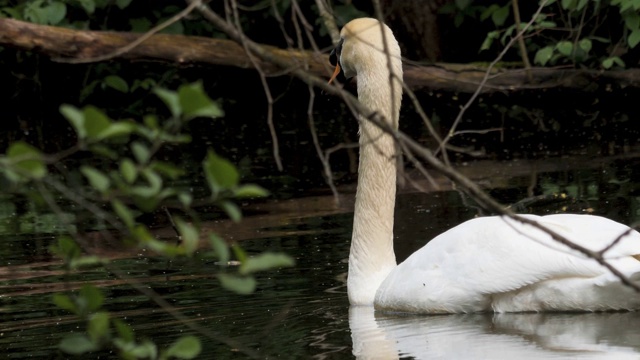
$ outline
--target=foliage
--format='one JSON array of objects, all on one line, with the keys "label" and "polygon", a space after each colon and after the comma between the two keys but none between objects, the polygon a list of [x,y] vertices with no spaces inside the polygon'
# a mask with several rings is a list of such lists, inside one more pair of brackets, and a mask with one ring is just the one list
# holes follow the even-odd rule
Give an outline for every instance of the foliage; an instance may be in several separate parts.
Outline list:
[{"label": "foliage", "polygon": [[[603,0],[599,1],[577,0],[548,0],[544,5],[543,11],[537,16],[524,35],[527,51],[532,55],[534,63],[543,66],[569,64],[574,65],[599,66],[606,69],[626,66],[623,58],[640,44],[640,0]],[[489,31],[479,51],[487,51],[493,49],[497,42],[504,46],[525,24],[514,24],[512,1],[502,1],[489,5],[476,5],[477,2],[469,1],[455,1],[442,8],[442,13],[453,15],[456,26],[460,26],[465,20],[472,19],[484,22],[491,21],[496,30]],[[538,4],[519,1],[525,8],[520,10],[523,23],[529,21]]]},{"label": "foliage", "polygon": [[[200,256],[198,251],[201,247],[197,214],[192,208],[193,192],[174,185],[186,173],[177,164],[159,159],[158,154],[168,146],[178,146],[190,142],[190,136],[182,131],[183,126],[194,118],[218,118],[224,115],[219,103],[211,100],[205,93],[200,82],[181,86],[177,91],[160,88],[152,90],[166,106],[171,115],[167,120],[154,115],[145,115],[140,123],[131,119],[115,120],[94,106],[77,107],[63,104],[59,110],[77,133],[77,146],[57,154],[49,155],[22,141],[12,143],[4,156],[0,157],[0,174],[11,183],[15,192],[26,192],[36,201],[48,205],[48,211],[59,215],[67,230],[49,250],[63,260],[68,273],[90,266],[103,266],[112,271],[110,260],[91,254],[75,240],[82,237],[76,225],[63,216],[61,199],[71,202],[89,212],[103,228],[115,230],[131,244],[154,251],[156,255],[168,258]],[[60,308],[73,313],[86,322],[86,332],[73,334],[61,340],[60,349],[68,354],[81,354],[110,346],[118,350],[123,358],[165,359],[171,357],[187,359],[197,356],[200,348],[199,341],[194,336],[183,336],[162,352],[152,341],[137,342],[129,325],[118,319],[113,319],[103,307],[104,295],[98,287],[88,284],[75,293],[53,295],[53,301]],[[256,285],[253,273],[293,265],[292,259],[284,254],[266,252],[254,257],[248,257],[237,243],[231,247],[214,233],[207,240],[209,250],[201,256],[212,257],[221,264],[228,264],[232,253],[241,265],[236,268],[226,267],[217,274],[220,285],[239,294],[253,293]],[[238,171],[233,164],[210,150],[201,165],[210,191],[210,201],[235,221],[241,221],[241,212],[233,199],[262,197],[267,195],[266,190],[255,184],[241,184]],[[155,211],[169,201],[180,204],[185,217],[175,217],[175,225],[181,241],[174,244],[157,239],[139,219],[139,215]],[[93,160],[77,167],[77,172],[69,169],[69,162],[75,156],[91,156]],[[72,187],[78,171],[84,179],[81,189]],[[33,186],[37,192],[27,192]]]}]

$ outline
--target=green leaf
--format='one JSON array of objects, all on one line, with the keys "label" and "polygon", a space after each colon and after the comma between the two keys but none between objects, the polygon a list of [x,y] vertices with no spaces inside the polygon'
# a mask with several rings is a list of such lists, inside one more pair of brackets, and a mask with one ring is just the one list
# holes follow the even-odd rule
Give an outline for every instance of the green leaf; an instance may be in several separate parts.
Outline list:
[{"label": "green leaf", "polygon": [[257,185],[253,184],[245,184],[247,185],[242,185],[235,189],[234,192],[235,197],[240,198],[252,198],[265,197],[269,195],[269,192],[263,188]]},{"label": "green leaf", "polygon": [[0,17],[4,18],[7,17],[6,14],[9,18],[13,18],[17,20],[24,20],[22,11],[23,10],[18,8],[4,7],[5,8],[0,8]]},{"label": "green leaf", "polygon": [[132,32],[145,32],[152,28],[154,24],[148,19],[143,17],[141,18],[134,18],[129,20],[130,27]]},{"label": "green leaf", "polygon": [[85,123],[85,117],[83,112],[79,109],[71,105],[64,104],[60,106],[60,113],[68,120],[75,130],[78,136],[78,138],[82,139],[86,138],[87,134]]},{"label": "green leaf", "polygon": [[174,245],[169,244],[163,241],[152,238],[147,240],[143,243],[145,247],[157,253],[171,258],[177,256],[184,254],[184,249]]},{"label": "green leaf", "polygon": [[640,27],[640,15],[636,12],[628,12],[623,15],[624,21],[626,26],[629,30],[634,31],[638,30]]},{"label": "green leaf", "polygon": [[66,4],[59,2],[55,1],[50,3],[49,6],[45,7],[44,10],[46,13],[47,24],[56,25],[60,23],[65,17],[66,13]]},{"label": "green leaf", "polygon": [[94,342],[98,342],[109,335],[109,328],[110,318],[108,313],[104,312],[99,312],[92,315],[89,319],[87,331],[90,337]]},{"label": "green leaf", "polygon": [[201,344],[198,338],[191,336],[182,336],[173,344],[167,349],[166,354],[169,357],[176,357],[182,359],[194,359],[200,354],[201,350]]},{"label": "green leaf", "polygon": [[480,51],[488,50],[491,46],[494,40],[499,37],[499,32],[497,31],[492,31],[487,34],[487,35],[481,46]]},{"label": "green leaf", "polygon": [[498,27],[502,26],[505,22],[510,13],[510,4],[508,4],[504,6],[497,9],[492,13],[491,17],[494,24]]},{"label": "green leaf", "polygon": [[82,299],[84,299],[85,304],[87,312],[93,312],[99,309],[102,305],[104,301],[104,296],[101,290],[92,285],[84,285],[80,290],[80,295]]},{"label": "green leaf", "polygon": [[256,282],[253,277],[243,276],[238,276],[230,274],[223,273],[219,273],[217,276],[222,286],[227,289],[236,293],[245,295],[250,294],[254,292],[256,287]]},{"label": "green leaf", "polygon": [[136,166],[130,158],[124,158],[120,163],[120,172],[123,178],[128,184],[132,184],[137,179],[138,173]]},{"label": "green leaf", "polygon": [[630,48],[635,48],[638,43],[640,43],[640,29],[636,29],[635,31],[634,29],[628,37],[628,43]]},{"label": "green leaf", "polygon": [[129,6],[132,1],[133,0],[116,0],[116,4],[120,9],[124,9]]},{"label": "green leaf", "polygon": [[566,10],[569,9],[575,9],[576,5],[576,0],[562,0],[561,3],[562,8]]},{"label": "green leaf", "polygon": [[154,115],[145,115],[143,118],[143,122],[145,126],[152,130],[159,130],[158,117]]},{"label": "green leaf", "polygon": [[587,38],[580,40],[578,44],[581,49],[585,52],[588,53],[592,48],[592,41],[589,39],[585,39]]},{"label": "green leaf", "polygon": [[470,5],[471,1],[472,0],[455,0],[455,3],[458,9],[464,10],[465,9]]},{"label": "green leaf", "polygon": [[503,45],[507,43],[506,42],[514,33],[515,29],[515,25],[511,25],[505,30],[500,40]]},{"label": "green leaf", "polygon": [[220,262],[225,264],[228,263],[230,254],[229,248],[226,242],[221,238],[217,235],[213,233],[209,235],[210,244],[219,261]]},{"label": "green leaf", "polygon": [[103,266],[109,262],[107,258],[100,257],[93,255],[91,256],[82,256],[72,259],[69,263],[69,267],[72,269],[88,268],[93,267]]},{"label": "green leaf", "polygon": [[105,77],[103,81],[104,85],[105,85],[114,89],[120,92],[125,93],[129,92],[129,87],[126,81],[119,76],[115,75],[110,75],[106,77]]},{"label": "green leaf", "polygon": [[73,334],[66,337],[60,342],[59,346],[60,350],[66,353],[74,355],[79,355],[83,354],[87,352],[94,351],[98,349],[97,345],[84,335],[80,334]]},{"label": "green leaf", "polygon": [[25,19],[31,22],[48,25],[56,25],[62,21],[66,14],[66,6],[64,3],[56,1],[45,2],[41,0],[28,2],[24,12]]},{"label": "green leaf", "polygon": [[240,265],[239,273],[244,275],[260,271],[283,267],[289,267],[294,265],[294,260],[286,254],[278,253],[264,252],[254,257],[248,258]]},{"label": "green leaf", "polygon": [[116,213],[120,218],[129,228],[133,227],[135,222],[134,217],[130,209],[120,201],[115,199],[110,202],[113,208]]},{"label": "green leaf", "polygon": [[55,245],[51,245],[50,250],[52,253],[62,258],[68,262],[75,258],[79,256],[81,252],[79,247],[76,243],[71,237],[67,236],[61,236],[57,238],[57,242]]},{"label": "green leaf", "polygon": [[613,65],[613,60],[612,58],[608,58],[602,61],[602,66],[606,69],[610,69]]},{"label": "green leaf", "polygon": [[132,234],[136,243],[145,243],[150,241],[155,240],[155,238],[144,225],[137,225],[139,226],[135,226],[132,230]]},{"label": "green leaf", "polygon": [[135,340],[133,329],[127,324],[123,321],[119,319],[113,319],[113,321],[112,322],[117,332],[119,337],[123,340],[127,342],[131,342]]},{"label": "green leaf", "polygon": [[[174,22],[160,31],[162,33],[167,34],[171,34],[184,35],[184,26],[182,22],[178,21],[179,22]],[[167,18],[161,18],[157,21],[161,22],[164,22],[170,19]]]},{"label": "green leaf", "polygon": [[176,179],[186,172],[181,168],[177,167],[170,163],[159,161],[155,161],[150,164],[150,168],[154,170],[167,176],[172,179]]},{"label": "green leaf", "polygon": [[91,139],[99,139],[100,134],[104,131],[110,126],[111,122],[107,116],[99,109],[93,106],[89,105],[83,109],[85,124],[84,122],[87,137]]},{"label": "green leaf", "polygon": [[223,116],[224,114],[219,105],[211,100],[206,94],[200,81],[195,83],[182,85],[178,90],[179,101],[183,112],[183,115],[189,118],[198,117],[208,117],[215,118]]},{"label": "green leaf", "polygon": [[235,256],[240,263],[244,263],[248,258],[248,257],[245,251],[238,245],[234,243],[231,247],[233,251]]},{"label": "green leaf", "polygon": [[78,309],[76,304],[72,301],[70,297],[64,294],[60,293],[57,293],[53,295],[53,303],[60,308],[76,314],[78,313]]},{"label": "green leaf", "polygon": [[181,115],[182,111],[179,98],[177,93],[163,88],[155,88],[153,91],[165,104],[171,112],[172,116],[177,118]]},{"label": "green leaf", "polygon": [[191,204],[193,200],[193,198],[191,194],[187,192],[181,192],[178,194],[178,198],[181,204],[186,208],[188,208]]},{"label": "green leaf", "polygon": [[627,0],[611,0],[611,5],[618,6],[620,7],[620,13],[623,13],[625,9],[626,9],[631,5],[631,1]]},{"label": "green leaf", "polygon": [[567,57],[571,56],[571,55],[573,51],[573,45],[574,44],[569,41],[561,41],[557,43],[556,47],[560,54],[561,54]]},{"label": "green leaf", "polygon": [[181,236],[181,244],[185,250],[186,255],[191,255],[197,250],[199,242],[199,235],[197,229],[191,224],[187,223],[179,218],[175,218],[176,225]]},{"label": "green leaf", "polygon": [[132,229],[132,233],[134,242],[147,248],[150,250],[169,257],[173,257],[184,253],[183,248],[173,245],[168,244],[167,242],[156,239],[149,231],[144,225],[139,225]]},{"label": "green leaf", "polygon": [[539,23],[538,26],[542,28],[553,28],[557,27],[557,24],[555,22],[551,21],[543,21]]},{"label": "green leaf", "polygon": [[143,89],[144,90],[148,90],[152,88],[157,85],[157,83],[154,79],[150,78],[147,78],[143,79],[135,79],[130,89],[131,92],[133,92],[139,88]]},{"label": "green leaf", "polygon": [[607,44],[611,42],[610,39],[605,38],[601,37],[593,36],[591,36],[588,38],[594,41],[597,41],[601,43],[607,43]]},{"label": "green leaf", "polygon": [[157,359],[158,355],[157,346],[151,341],[146,340],[141,343],[143,344],[138,345],[129,352],[131,355],[138,359]]},{"label": "green leaf", "polygon": [[494,12],[500,8],[500,6],[496,4],[492,4],[483,11],[480,15],[480,20],[483,21],[484,21],[490,17],[491,17]]},{"label": "green leaf", "polygon": [[576,11],[581,11],[587,4],[589,0],[579,0],[579,1],[576,7]]},{"label": "green leaf", "polygon": [[95,143],[90,146],[89,145],[89,150],[95,155],[99,155],[104,157],[115,161],[119,158],[119,154],[108,146],[99,143]]},{"label": "green leaf", "polygon": [[88,180],[91,187],[100,192],[104,193],[109,189],[110,185],[110,180],[107,175],[96,169],[92,167],[88,166],[81,166],[80,170],[82,173]]},{"label": "green leaf", "polygon": [[151,196],[158,194],[162,189],[163,182],[161,176],[156,172],[150,168],[145,168],[142,172],[143,177],[148,181],[149,187],[148,188]]},{"label": "green leaf", "polygon": [[553,54],[554,50],[555,49],[551,46],[547,46],[537,51],[536,56],[535,54],[534,62],[543,66],[550,60]]},{"label": "green leaf", "polygon": [[40,151],[34,147],[22,141],[11,143],[7,152],[7,156],[11,163],[19,173],[19,175],[34,179],[40,179],[47,175],[47,170]]},{"label": "green leaf", "polygon": [[149,150],[147,146],[140,142],[135,141],[131,145],[131,149],[134,156],[140,165],[141,164],[146,164],[149,160],[151,155]]},{"label": "green leaf", "polygon": [[464,13],[460,12],[459,12],[455,14],[454,19],[454,26],[457,28],[459,28],[462,24],[464,21],[465,17]]},{"label": "green leaf", "polygon": [[98,140],[103,140],[111,138],[122,137],[128,136],[136,130],[136,125],[133,123],[122,121],[118,121],[120,122],[110,123],[108,127],[99,133],[96,138]]},{"label": "green leaf", "polygon": [[242,218],[242,214],[240,208],[234,203],[230,201],[225,200],[221,202],[220,201],[219,207],[228,215],[231,220],[235,222],[239,222]]},{"label": "green leaf", "polygon": [[208,184],[214,195],[216,195],[221,191],[226,189],[235,187],[239,180],[239,174],[235,166],[225,159],[217,155],[213,151],[209,150],[207,156],[203,162],[203,167]]},{"label": "green leaf", "polygon": [[79,0],[81,6],[82,6],[86,13],[90,15],[94,13],[95,11],[95,1],[93,0]]},{"label": "green leaf", "polygon": [[610,69],[613,65],[614,63],[621,67],[625,68],[625,64],[619,57],[615,56],[617,57],[610,57],[602,61],[602,64],[603,68],[608,69]]}]

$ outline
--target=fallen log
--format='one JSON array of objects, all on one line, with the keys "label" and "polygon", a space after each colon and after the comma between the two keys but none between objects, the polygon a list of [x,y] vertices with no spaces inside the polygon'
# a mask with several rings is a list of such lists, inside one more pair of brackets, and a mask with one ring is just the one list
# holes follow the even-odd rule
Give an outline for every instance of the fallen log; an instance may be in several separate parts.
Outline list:
[{"label": "fallen log", "polygon": [[[0,46],[40,53],[60,62],[89,62],[96,58],[144,61],[161,61],[180,65],[199,64],[219,66],[230,66],[250,69],[258,66],[268,75],[285,75],[288,70],[301,67],[318,76],[329,77],[331,73],[327,53],[278,48],[264,44],[265,49],[280,57],[287,59],[291,65],[289,69],[284,69],[256,58],[250,59],[242,46],[230,40],[169,34],[155,34],[127,51],[119,51],[144,35],[136,33],[80,30],[41,25],[5,18],[0,18]],[[482,89],[482,93],[501,92],[510,93],[535,89],[563,88],[584,91],[611,91],[616,88],[640,88],[640,69],[608,70],[541,68],[532,68],[529,75],[522,69],[493,69]],[[405,65],[404,80],[413,91],[447,91],[465,93],[474,92],[485,77],[486,68],[479,65],[441,64],[423,65]]]}]

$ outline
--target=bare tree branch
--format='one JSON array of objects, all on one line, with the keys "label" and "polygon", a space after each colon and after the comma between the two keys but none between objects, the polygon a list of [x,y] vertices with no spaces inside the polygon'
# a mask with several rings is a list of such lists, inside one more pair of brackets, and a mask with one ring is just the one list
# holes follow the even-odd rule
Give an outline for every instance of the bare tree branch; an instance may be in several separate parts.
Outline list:
[{"label": "bare tree branch", "polygon": [[[247,48],[245,42],[241,42],[247,55],[260,77],[267,100],[268,105],[267,108],[267,123],[272,139],[272,146],[274,159],[278,170],[283,171],[282,161],[280,155],[279,142],[273,119],[273,105],[274,101],[268,84],[266,79],[266,75],[262,70],[260,64],[256,61],[251,53]],[[240,18],[238,12],[236,0],[231,0],[231,6],[236,28],[238,32],[242,33],[242,29],[240,23]],[[193,5],[193,2],[189,1],[189,6]],[[246,38],[243,33],[242,39]]]},{"label": "bare tree branch", "polygon": [[334,45],[338,44],[340,37],[340,33],[330,10],[327,0],[315,0],[320,16],[323,21],[323,23],[327,29]]},{"label": "bare tree branch", "polygon": [[[533,81],[533,78],[531,74],[531,65],[528,56],[527,50],[524,41],[524,37],[522,32],[518,32],[517,39],[522,61],[523,61],[524,67],[528,77],[529,81]],[[519,0],[512,0],[512,6],[514,17],[515,27],[519,30],[521,26],[521,22],[519,6]]]}]

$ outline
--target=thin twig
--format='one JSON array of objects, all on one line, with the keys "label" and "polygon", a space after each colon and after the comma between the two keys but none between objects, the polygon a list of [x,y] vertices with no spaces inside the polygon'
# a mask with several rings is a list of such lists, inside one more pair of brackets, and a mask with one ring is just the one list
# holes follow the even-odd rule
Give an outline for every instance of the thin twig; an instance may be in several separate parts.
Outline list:
[{"label": "thin twig", "polygon": [[[531,71],[531,65],[528,56],[527,50],[524,41],[523,33],[518,33],[517,38],[522,60],[524,65],[525,71],[526,71],[529,82],[533,82],[533,77]],[[516,29],[520,30],[521,22],[518,0],[512,0],[512,8],[513,10]]]},{"label": "thin twig", "polygon": [[195,0],[190,2],[186,8],[162,23],[154,27],[129,44],[114,51],[104,55],[83,59],[57,58],[51,59],[54,61],[65,63],[77,64],[99,62],[109,60],[120,56],[130,51],[148,39],[152,36],[185,17],[194,10],[197,6],[201,5],[201,0]]},{"label": "thin twig", "polygon": [[315,0],[318,11],[321,18],[331,38],[334,45],[337,45],[340,39],[340,32],[333,17],[328,4],[327,0]]},{"label": "thin twig", "polygon": [[315,123],[313,113],[313,106],[315,98],[315,92],[313,87],[309,85],[309,92],[310,96],[307,111],[309,126],[314,146],[323,166],[324,171],[325,175],[325,180],[329,186],[334,197],[335,204],[339,204],[339,194],[333,180],[333,176],[330,165],[328,156],[324,155],[317,135]]},{"label": "thin twig", "polygon": [[440,147],[439,151],[446,151],[445,146],[448,142],[455,134],[456,129],[465,113],[468,110],[480,93],[485,85],[489,77],[494,66],[503,58],[506,53],[513,45],[527,30],[533,23],[546,5],[549,0],[544,0],[539,6],[537,10],[533,15],[531,19],[517,34],[517,35],[510,40],[499,55],[490,63],[481,82],[478,86],[476,90],[461,109],[454,121],[452,126]]},{"label": "thin twig", "polygon": [[[266,76],[259,63],[255,59],[252,53],[246,45],[245,42],[241,42],[249,59],[259,75],[267,100],[267,123],[272,139],[272,146],[274,159],[278,170],[283,172],[283,166],[279,151],[279,142],[273,119],[273,105],[274,101],[268,84],[266,78]],[[243,32],[240,23],[240,17],[238,13],[237,4],[235,0],[231,0],[233,15],[235,22],[235,26],[238,32]],[[188,0],[188,2],[195,1],[193,0]],[[242,39],[246,38],[243,34]]]}]

